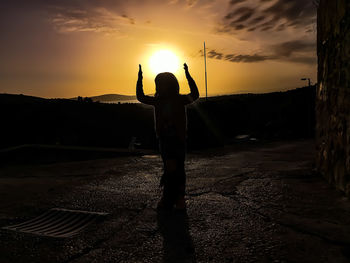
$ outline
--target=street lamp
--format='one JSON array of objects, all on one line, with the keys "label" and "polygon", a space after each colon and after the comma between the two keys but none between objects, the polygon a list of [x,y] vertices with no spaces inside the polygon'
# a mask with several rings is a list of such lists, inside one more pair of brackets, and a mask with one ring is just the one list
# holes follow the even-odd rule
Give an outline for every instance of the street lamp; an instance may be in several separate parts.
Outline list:
[{"label": "street lamp", "polygon": [[309,78],[302,78],[300,79],[304,81],[308,80],[308,85],[310,88],[311,84],[311,79]]}]

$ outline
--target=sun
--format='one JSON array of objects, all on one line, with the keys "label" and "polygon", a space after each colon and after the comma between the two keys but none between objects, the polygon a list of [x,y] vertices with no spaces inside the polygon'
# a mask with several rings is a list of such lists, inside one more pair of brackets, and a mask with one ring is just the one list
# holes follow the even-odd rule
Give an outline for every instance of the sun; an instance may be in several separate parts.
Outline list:
[{"label": "sun", "polygon": [[180,65],[179,60],[176,54],[169,50],[160,50],[156,52],[150,57],[149,63],[151,70],[156,74],[163,72],[169,72],[174,73],[178,70]]}]

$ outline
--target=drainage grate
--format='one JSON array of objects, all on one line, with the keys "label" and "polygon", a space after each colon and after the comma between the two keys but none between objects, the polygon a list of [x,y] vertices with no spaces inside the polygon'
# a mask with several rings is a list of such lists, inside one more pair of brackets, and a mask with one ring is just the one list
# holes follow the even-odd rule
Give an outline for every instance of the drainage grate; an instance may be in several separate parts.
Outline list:
[{"label": "drainage grate", "polygon": [[85,228],[92,223],[104,218],[108,213],[89,212],[87,211],[72,210],[57,208],[53,208],[45,213],[31,220],[15,225],[11,226],[3,227],[3,229],[11,230],[19,232],[30,233],[43,236],[58,237],[70,237],[77,234]]}]

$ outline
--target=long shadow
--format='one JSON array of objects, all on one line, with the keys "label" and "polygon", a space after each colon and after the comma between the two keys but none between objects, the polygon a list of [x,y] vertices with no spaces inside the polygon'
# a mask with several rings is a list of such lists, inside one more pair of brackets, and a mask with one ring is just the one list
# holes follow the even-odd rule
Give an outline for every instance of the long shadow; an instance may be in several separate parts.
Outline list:
[{"label": "long shadow", "polygon": [[159,230],[163,237],[163,263],[188,262],[196,262],[194,245],[189,230],[188,217],[187,212],[163,211],[157,211],[157,221]]}]

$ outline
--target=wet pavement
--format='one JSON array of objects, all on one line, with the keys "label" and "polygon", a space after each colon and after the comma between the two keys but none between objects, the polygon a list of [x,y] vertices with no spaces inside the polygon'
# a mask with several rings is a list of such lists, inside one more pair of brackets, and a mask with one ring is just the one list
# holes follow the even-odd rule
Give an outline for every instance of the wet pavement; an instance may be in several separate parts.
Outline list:
[{"label": "wet pavement", "polygon": [[0,262],[282,262],[350,262],[350,201],[321,178],[313,171],[314,151],[313,140],[250,145],[239,145],[189,154],[186,162],[187,180],[187,212],[157,212],[156,206],[160,196],[159,181],[162,171],[160,157],[155,155],[136,156],[41,165],[4,166],[0,168],[0,227],[23,222],[55,207],[109,213],[104,221],[89,226],[86,230],[74,237],[68,238],[45,237],[5,230],[0,230]]}]

